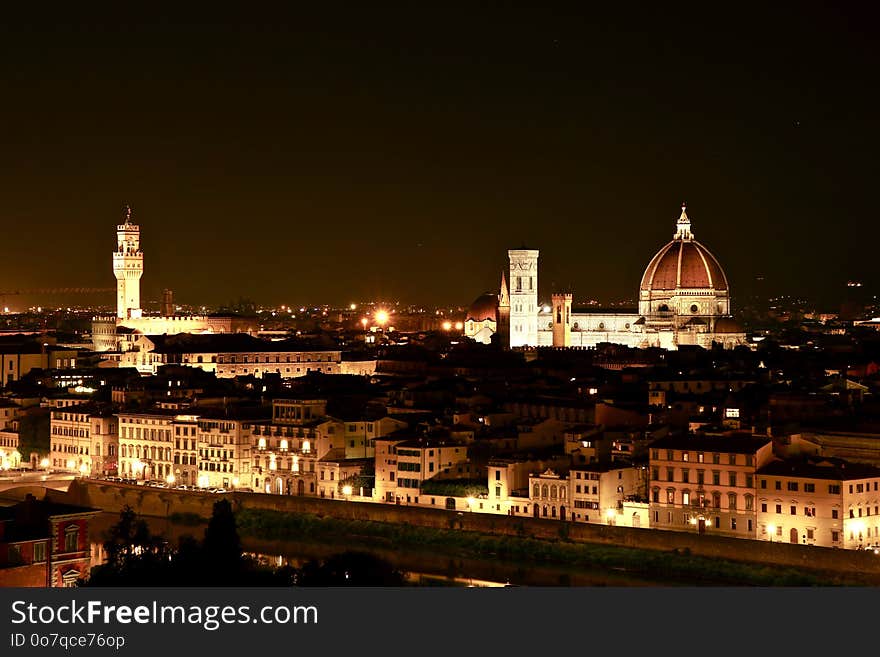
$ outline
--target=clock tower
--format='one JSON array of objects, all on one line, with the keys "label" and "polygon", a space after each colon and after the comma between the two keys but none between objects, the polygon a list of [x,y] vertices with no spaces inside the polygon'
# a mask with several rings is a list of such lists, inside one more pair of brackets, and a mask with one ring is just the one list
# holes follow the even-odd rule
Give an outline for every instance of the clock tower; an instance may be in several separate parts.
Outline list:
[{"label": "clock tower", "polygon": [[509,285],[510,321],[509,332],[511,348],[522,346],[538,346],[538,290],[537,283],[539,250],[523,249],[508,250],[509,262]]}]

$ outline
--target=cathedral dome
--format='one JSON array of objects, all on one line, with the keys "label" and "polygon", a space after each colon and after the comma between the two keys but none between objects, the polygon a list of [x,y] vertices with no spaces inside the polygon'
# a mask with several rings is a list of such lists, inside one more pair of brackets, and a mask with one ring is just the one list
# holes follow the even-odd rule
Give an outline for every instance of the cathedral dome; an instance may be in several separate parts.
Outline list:
[{"label": "cathedral dome", "polygon": [[473,301],[467,312],[466,320],[473,320],[479,322],[487,320],[497,321],[498,293],[486,292]]},{"label": "cathedral dome", "polygon": [[672,241],[668,243],[653,257],[645,271],[640,286],[640,291],[668,291],[694,289],[713,289],[717,291],[728,291],[728,281],[717,259],[701,244],[694,239],[690,229],[690,222],[682,204],[682,212],[678,222],[678,229]]}]

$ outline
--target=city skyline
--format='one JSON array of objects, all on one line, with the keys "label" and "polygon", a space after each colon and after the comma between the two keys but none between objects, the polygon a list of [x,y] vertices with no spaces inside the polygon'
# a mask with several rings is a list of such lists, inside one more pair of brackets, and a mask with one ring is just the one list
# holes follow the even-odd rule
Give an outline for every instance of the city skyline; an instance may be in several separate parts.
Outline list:
[{"label": "city skyline", "polygon": [[797,12],[765,7],[754,15],[727,16],[665,7],[625,16],[559,9],[439,11],[428,22],[405,11],[343,14],[246,15],[244,8],[204,22],[204,16],[67,18],[22,20],[4,34],[6,71],[12,101],[1,110],[4,123],[15,128],[7,140],[4,203],[7,226],[24,231],[40,225],[40,240],[4,243],[3,289],[111,286],[106,260],[113,241],[109,233],[127,203],[143,228],[150,267],[143,280],[145,304],[170,287],[182,303],[219,305],[244,296],[261,303],[346,303],[379,298],[411,303],[464,306],[497,282],[506,250],[524,243],[542,250],[542,295],[558,285],[604,301],[629,298],[656,244],[668,241],[679,203],[686,200],[700,234],[729,269],[734,309],[754,290],[754,278],[762,274],[773,292],[833,298],[850,278],[877,289],[876,275],[854,245],[877,240],[869,173],[879,137],[870,110],[876,103],[876,86],[866,83],[877,62],[877,46],[867,33],[872,8],[799,5]]}]

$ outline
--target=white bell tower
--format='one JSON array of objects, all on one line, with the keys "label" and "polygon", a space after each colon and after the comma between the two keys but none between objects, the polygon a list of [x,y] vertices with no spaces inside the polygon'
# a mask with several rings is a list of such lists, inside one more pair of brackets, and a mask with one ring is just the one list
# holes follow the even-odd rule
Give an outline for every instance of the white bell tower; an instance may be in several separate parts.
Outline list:
[{"label": "white bell tower", "polygon": [[143,253],[140,247],[140,230],[138,225],[131,223],[131,207],[125,206],[125,223],[117,225],[117,248],[113,255],[113,266],[114,274],[117,280],[117,318],[124,319],[139,318],[143,315],[140,306],[140,279],[143,273]]},{"label": "white bell tower", "polygon": [[539,250],[524,249],[508,250],[510,267],[509,280],[510,325],[509,330],[511,348],[522,346],[538,346],[538,266]]}]

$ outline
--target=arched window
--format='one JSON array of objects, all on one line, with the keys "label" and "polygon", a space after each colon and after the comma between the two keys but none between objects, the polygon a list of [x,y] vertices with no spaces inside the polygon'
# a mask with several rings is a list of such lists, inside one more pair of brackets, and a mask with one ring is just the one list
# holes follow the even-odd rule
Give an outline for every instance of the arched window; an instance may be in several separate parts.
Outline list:
[{"label": "arched window", "polygon": [[545,483],[542,487],[542,497],[544,498],[548,498],[549,496],[549,492],[548,487]]},{"label": "arched window", "polygon": [[538,484],[534,484],[533,489],[533,497],[536,498],[540,497],[540,487]]},{"label": "arched window", "polygon": [[728,508],[735,510],[737,507],[737,493],[728,493]]},{"label": "arched window", "polygon": [[550,487],[550,498],[552,499],[556,499],[557,497],[557,486],[554,485]]},{"label": "arched window", "polygon": [[721,507],[721,494],[717,492],[716,492],[712,494],[712,502],[713,508],[717,509]]},{"label": "arched window", "polygon": [[566,491],[565,487],[560,487],[560,498],[561,500],[565,500],[566,498]]}]

